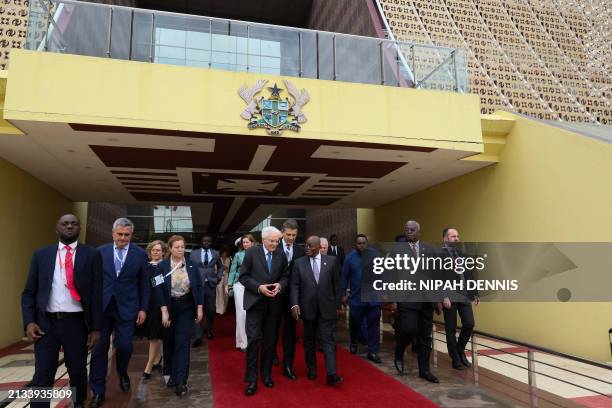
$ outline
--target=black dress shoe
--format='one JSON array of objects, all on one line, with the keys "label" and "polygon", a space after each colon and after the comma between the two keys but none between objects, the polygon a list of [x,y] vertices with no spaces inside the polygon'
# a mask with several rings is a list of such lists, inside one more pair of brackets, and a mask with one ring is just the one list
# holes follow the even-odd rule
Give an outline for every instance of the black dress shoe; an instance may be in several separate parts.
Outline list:
[{"label": "black dress shoe", "polygon": [[465,353],[466,352],[460,352],[459,355],[461,362],[465,367],[471,367],[472,365],[469,361]]},{"label": "black dress shoe", "polygon": [[264,386],[270,388],[274,387],[274,383],[271,378],[268,378],[263,380],[264,384]]},{"label": "black dress shoe", "polygon": [[125,392],[129,391],[131,386],[130,379],[128,375],[126,374],[122,375],[120,375],[119,381],[120,385],[120,389]]},{"label": "black dress shoe", "polygon": [[170,378],[166,384],[167,388],[173,388],[177,386],[177,384],[174,379]]},{"label": "black dress shoe", "polygon": [[193,342],[192,347],[195,348],[200,347],[202,344],[202,339],[200,338],[198,338]]},{"label": "black dress shoe", "polygon": [[358,347],[356,343],[351,343],[350,346],[350,351],[352,354],[356,354],[358,350]]},{"label": "black dress shoe", "polygon": [[251,396],[254,395],[257,389],[257,382],[249,382],[245,391],[245,395],[247,396]]},{"label": "black dress shoe", "polygon": [[466,369],[466,368],[462,363],[461,361],[457,359],[453,359],[452,362],[452,368],[460,371]]},{"label": "black dress shoe", "polygon": [[151,373],[148,373],[144,372],[143,371],[142,378],[146,380],[151,379]]},{"label": "black dress shoe", "polygon": [[337,375],[338,374],[334,374],[332,375],[328,375],[327,378],[327,385],[332,386],[339,384],[343,382],[343,378]]},{"label": "black dress shoe", "polygon": [[213,335],[212,331],[210,331],[206,333],[206,335],[207,339],[212,340],[214,337],[214,333]]},{"label": "black dress shoe", "polygon": [[430,382],[435,383],[439,383],[439,381],[437,377],[430,372],[428,370],[427,372],[421,373],[419,373],[419,377],[425,379]]},{"label": "black dress shoe", "polygon": [[307,374],[307,378],[310,380],[315,380],[316,378],[316,369],[309,369]]},{"label": "black dress shoe", "polygon": [[175,391],[177,396],[182,397],[187,394],[188,388],[186,384],[184,383],[180,383],[182,384],[177,384],[176,387]]},{"label": "black dress shoe", "polygon": [[401,359],[395,359],[394,362],[394,364],[397,370],[400,375],[404,375],[405,373],[405,368],[404,361]]},{"label": "black dress shoe", "polygon": [[285,366],[283,370],[283,375],[291,380],[296,381],[297,379],[297,377],[290,366]]},{"label": "black dress shoe", "polygon": [[277,366],[279,365],[279,358],[276,356],[272,358],[272,365]]},{"label": "black dress shoe", "polygon": [[90,406],[92,407],[90,408],[97,408],[101,407],[105,399],[105,395],[103,394],[94,394],[92,398]]},{"label": "black dress shoe", "polygon": [[367,358],[371,361],[377,364],[379,364],[382,362],[379,356],[375,353],[368,353]]}]

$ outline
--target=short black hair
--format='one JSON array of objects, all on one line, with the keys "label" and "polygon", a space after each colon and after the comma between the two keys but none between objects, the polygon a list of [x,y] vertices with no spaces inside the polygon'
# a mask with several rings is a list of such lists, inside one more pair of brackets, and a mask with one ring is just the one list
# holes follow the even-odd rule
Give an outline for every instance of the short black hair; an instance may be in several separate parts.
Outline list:
[{"label": "short black hair", "polygon": [[335,237],[336,238],[337,238],[337,234],[335,233],[334,233],[330,235],[329,238],[330,240]]},{"label": "short black hair", "polygon": [[282,227],[283,230],[288,229],[298,229],[298,224],[296,220],[294,219],[288,219],[283,222]]},{"label": "short black hair", "polygon": [[365,238],[367,242],[368,240],[368,239],[366,235],[364,234],[357,234],[355,237],[354,242],[358,242],[356,241],[360,238]]},{"label": "short black hair", "polygon": [[456,231],[456,228],[454,227],[447,227],[443,229],[442,236],[444,238],[446,237],[448,232],[451,229],[455,229]]}]

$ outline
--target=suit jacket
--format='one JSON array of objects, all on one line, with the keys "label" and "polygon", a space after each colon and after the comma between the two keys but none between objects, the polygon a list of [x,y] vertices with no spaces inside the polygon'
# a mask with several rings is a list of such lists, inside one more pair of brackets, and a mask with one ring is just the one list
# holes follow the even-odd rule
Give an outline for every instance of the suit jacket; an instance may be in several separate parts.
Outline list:
[{"label": "suit jacket", "polygon": [[129,249],[122,268],[119,275],[116,274],[114,262],[114,244],[110,243],[102,246],[98,249],[101,255],[103,276],[103,311],[105,311],[114,296],[116,302],[119,315],[123,320],[135,320],[139,311],[145,311],[148,309],[151,286],[148,277],[148,258],[146,252],[142,249],[133,244],[129,244]]},{"label": "suit jacket", "polygon": [[[288,262],[288,274],[287,278],[289,283],[292,273],[293,269],[294,269],[295,261],[305,256],[305,251],[303,247],[299,246],[294,243],[293,248],[293,254],[291,261],[287,260]],[[290,290],[288,289],[282,292],[288,302],[290,295]],[[279,244],[279,248],[282,248],[283,253],[286,257],[284,242],[281,240]]]},{"label": "suit jacket", "polygon": [[[46,309],[50,298],[58,248],[58,244],[53,244],[35,251],[32,258],[26,284],[21,299],[24,329],[31,322],[37,323],[43,331],[48,331],[50,323],[46,313]],[[89,331],[100,331],[102,315],[102,285],[101,262],[100,257],[95,248],[78,243],[74,260],[74,278],[77,291],[81,298],[81,305],[83,309],[85,322]]]},{"label": "suit jacket", "polygon": [[190,261],[197,269],[200,275],[201,280],[203,284],[208,284],[209,286],[216,287],[217,283],[222,279],[224,271],[224,265],[220,258],[218,251],[211,248],[209,249],[210,253],[210,257],[208,265],[204,265],[202,261],[202,248],[201,248],[191,252],[190,257]]},{"label": "suit jacket", "polygon": [[329,244],[327,255],[334,256],[336,257],[340,265],[340,267],[342,267],[345,259],[345,253],[344,249],[340,246],[338,244],[337,249],[337,255],[334,255],[332,252],[331,244]]},{"label": "suit jacket", "polygon": [[[408,309],[419,310],[425,308],[435,308],[437,302],[428,302],[422,301],[420,302],[398,302],[398,309]],[[439,256],[439,251],[433,246],[425,242],[419,241],[419,256],[426,258],[435,257]],[[405,253],[407,252],[411,257],[412,255],[408,242],[401,242],[396,245],[400,248],[400,252]],[[435,275],[435,271],[427,271],[427,275]],[[415,273],[420,274],[425,273],[420,269]],[[422,275],[418,275],[422,278],[425,277]]]},{"label": "suit jacket", "polygon": [[287,259],[280,245],[276,249],[272,256],[272,267],[270,272],[268,272],[264,249],[264,247],[259,245],[248,249],[245,253],[245,257],[240,269],[239,281],[245,288],[243,307],[247,311],[259,303],[265,301],[269,302],[270,310],[275,313],[280,313],[282,309],[282,300],[280,294],[273,298],[269,298],[262,295],[257,291],[261,284],[267,284],[280,283],[282,292],[288,285],[288,264]]},{"label": "suit jacket", "polygon": [[299,305],[302,318],[305,320],[315,320],[319,312],[323,319],[336,319],[336,310],[340,307],[339,286],[339,267],[335,257],[325,255],[321,255],[321,262],[319,278],[319,283],[316,282],[312,268],[310,257],[302,257],[296,260],[290,280],[291,306]]},{"label": "suit jacket", "polygon": [[[477,290],[466,290],[462,292],[455,292],[449,293],[449,297],[452,302],[466,302],[473,301],[479,295]],[[446,280],[457,282],[461,281],[463,279],[461,275],[456,273],[453,271],[444,271],[444,276]],[[443,246],[440,250],[441,256],[444,258],[448,257],[452,257],[449,247]],[[463,274],[464,280],[473,280],[474,278],[471,270],[466,269]],[[462,257],[467,256],[458,248],[456,248],[456,253],[458,257]]]},{"label": "suit jacket", "polygon": [[[186,258],[185,260],[187,273],[189,278],[191,290],[191,294],[193,297],[197,312],[197,306],[203,305],[202,282],[200,275],[192,262]],[[157,286],[154,291],[157,307],[167,306],[170,312],[171,310],[171,275],[167,277],[166,276],[163,284]],[[157,269],[158,274],[163,274],[164,276],[171,271],[171,263],[169,257],[160,262]]]}]

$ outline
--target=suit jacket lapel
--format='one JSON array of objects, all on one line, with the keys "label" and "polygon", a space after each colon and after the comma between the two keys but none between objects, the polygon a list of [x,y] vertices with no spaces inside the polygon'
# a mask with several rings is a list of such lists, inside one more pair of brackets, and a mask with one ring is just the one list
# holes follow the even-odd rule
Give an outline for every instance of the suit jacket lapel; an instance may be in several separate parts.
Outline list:
[{"label": "suit jacket lapel", "polygon": [[83,271],[83,267],[85,264],[85,255],[83,251],[79,251],[80,246],[81,247],[80,243],[78,243],[76,249],[74,263],[74,278],[75,284],[78,290],[79,288],[80,276]]},{"label": "suit jacket lapel", "polygon": [[59,250],[57,246],[54,246],[54,251],[52,246],[48,254],[45,258],[46,263],[44,269],[47,273],[48,287],[48,294],[50,298],[53,281],[56,263]]},{"label": "suit jacket lapel", "polygon": [[[123,275],[122,274],[133,257],[134,250],[133,248],[133,244],[130,244],[129,247],[127,254],[125,257],[125,261],[123,263],[119,276]],[[113,265],[114,263],[114,258],[113,260]],[[114,257],[114,252],[113,255]]]},{"label": "suit jacket lapel", "polygon": [[[316,286],[318,285],[315,278],[314,273],[312,266],[312,258],[310,257],[305,257],[307,266],[307,272],[313,285]],[[320,276],[321,278],[321,273]]]}]

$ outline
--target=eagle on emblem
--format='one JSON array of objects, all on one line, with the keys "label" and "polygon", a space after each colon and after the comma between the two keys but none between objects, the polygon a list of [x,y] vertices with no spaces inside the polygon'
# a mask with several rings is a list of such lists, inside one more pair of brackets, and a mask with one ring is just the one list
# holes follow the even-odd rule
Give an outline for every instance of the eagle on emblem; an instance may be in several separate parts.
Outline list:
[{"label": "eagle on emblem", "polygon": [[304,89],[298,92],[298,88],[291,82],[287,80],[284,80],[288,93],[293,97],[294,101],[291,107],[290,115],[294,115],[298,123],[302,124],[307,122],[307,117],[302,111],[302,107],[310,101],[310,96],[308,92]]},{"label": "eagle on emblem", "polygon": [[260,111],[259,105],[261,101],[265,97],[261,96],[255,97],[258,93],[262,91],[269,80],[257,80],[257,83],[250,88],[248,88],[244,85],[239,88],[238,93],[243,100],[247,103],[247,106],[240,116],[246,120],[251,120],[254,116],[254,115]]}]

